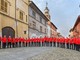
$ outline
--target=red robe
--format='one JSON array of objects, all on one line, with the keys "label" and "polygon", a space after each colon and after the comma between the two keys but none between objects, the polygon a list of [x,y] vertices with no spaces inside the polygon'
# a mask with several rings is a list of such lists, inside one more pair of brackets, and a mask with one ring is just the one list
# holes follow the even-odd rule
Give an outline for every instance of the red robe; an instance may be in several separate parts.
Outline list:
[{"label": "red robe", "polygon": [[76,44],[79,45],[80,45],[80,38],[76,38]]},{"label": "red robe", "polygon": [[12,43],[15,43],[15,38],[12,38]]},{"label": "red robe", "polygon": [[71,38],[70,40],[70,44],[73,44],[73,39]]},{"label": "red robe", "polygon": [[8,40],[8,42],[12,42],[12,38],[9,37]]},{"label": "red robe", "polygon": [[2,37],[0,37],[0,41],[2,41]]},{"label": "red robe", "polygon": [[7,39],[6,37],[3,37],[2,40],[3,43],[6,43]]},{"label": "red robe", "polygon": [[15,38],[15,42],[18,43],[18,38]]},{"label": "red robe", "polygon": [[54,40],[55,44],[57,42],[57,38],[55,38]]},{"label": "red robe", "polygon": [[69,43],[69,39],[67,37],[65,40],[65,43]]}]

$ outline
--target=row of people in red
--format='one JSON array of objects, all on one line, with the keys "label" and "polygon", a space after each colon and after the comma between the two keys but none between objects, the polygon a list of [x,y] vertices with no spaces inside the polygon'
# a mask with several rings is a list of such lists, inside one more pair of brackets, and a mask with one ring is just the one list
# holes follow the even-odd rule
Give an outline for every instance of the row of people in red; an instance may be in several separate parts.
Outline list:
[{"label": "row of people in red", "polygon": [[33,42],[46,42],[44,41],[49,42],[53,42],[66,43],[75,44],[79,44],[80,46],[80,38],[50,38],[46,37],[42,38],[31,38],[27,39],[21,38],[11,38],[9,35],[9,38],[7,38],[4,36],[5,37],[0,37],[0,41],[2,41],[4,43],[9,42],[13,43],[20,42],[28,42],[26,43]]},{"label": "row of people in red", "polygon": [[[65,43],[66,44],[68,49],[70,45],[71,46],[74,46],[75,49],[75,47],[78,48],[79,51],[80,47],[80,38],[54,38],[50,37],[38,38],[30,38],[26,39],[22,38],[11,38],[10,35],[7,39],[5,35],[4,37],[0,37],[0,42],[2,42],[3,49],[4,48],[5,48],[7,44],[8,48],[10,45],[10,49],[12,44],[13,48],[15,44],[16,48],[17,46],[21,46],[23,43],[23,46],[27,45],[25,46],[29,45],[30,46],[36,45],[41,46],[47,45],[45,46],[53,46],[51,45],[58,46],[65,47]],[[56,43],[57,43],[57,44],[56,45]],[[1,44],[0,43],[0,45],[1,45]],[[71,47],[70,46],[70,48],[71,48]]]}]

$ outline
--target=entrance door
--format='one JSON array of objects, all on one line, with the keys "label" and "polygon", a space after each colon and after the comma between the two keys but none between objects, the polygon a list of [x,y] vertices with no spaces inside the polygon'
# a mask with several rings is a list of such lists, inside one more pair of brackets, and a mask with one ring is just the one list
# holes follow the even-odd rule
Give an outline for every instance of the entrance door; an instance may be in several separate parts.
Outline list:
[{"label": "entrance door", "polygon": [[5,34],[6,36],[7,37],[11,36],[12,38],[15,37],[15,32],[13,28],[9,27],[6,27],[2,29],[2,36],[4,37]]}]

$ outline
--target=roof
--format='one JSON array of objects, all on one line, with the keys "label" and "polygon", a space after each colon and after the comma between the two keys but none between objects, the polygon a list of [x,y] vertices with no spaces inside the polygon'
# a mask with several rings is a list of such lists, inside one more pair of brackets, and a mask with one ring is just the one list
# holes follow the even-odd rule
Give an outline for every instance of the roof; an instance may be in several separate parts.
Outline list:
[{"label": "roof", "polygon": [[[30,1],[30,2],[29,6],[34,9],[35,9],[37,13],[41,15],[45,20],[49,21],[49,20],[43,13],[35,4],[33,1]],[[51,23],[57,30],[57,27],[51,22]]]},{"label": "roof", "polygon": [[79,15],[74,25],[73,30],[74,30],[76,26],[77,26],[80,21],[80,15]]},{"label": "roof", "polygon": [[57,27],[51,22],[51,23],[57,30]]},{"label": "roof", "polygon": [[35,4],[33,1],[30,1],[30,2],[29,6],[34,9],[35,9],[36,12],[40,15],[47,21],[49,21],[49,20],[43,13]]}]

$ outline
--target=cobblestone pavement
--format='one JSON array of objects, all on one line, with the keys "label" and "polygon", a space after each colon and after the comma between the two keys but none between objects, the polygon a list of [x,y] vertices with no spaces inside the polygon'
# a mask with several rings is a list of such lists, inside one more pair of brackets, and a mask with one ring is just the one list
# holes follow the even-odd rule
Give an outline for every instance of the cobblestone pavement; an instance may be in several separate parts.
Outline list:
[{"label": "cobblestone pavement", "polygon": [[25,47],[23,48],[13,48],[9,49],[11,48],[7,49],[0,49],[0,60],[26,60],[30,57],[37,55],[40,55],[38,54],[45,52],[43,51],[51,50],[53,48],[45,47]]},{"label": "cobblestone pavement", "polygon": [[80,60],[80,52],[72,50],[65,49],[59,48],[54,48],[52,49],[38,55],[28,58],[27,60]]},{"label": "cobblestone pavement", "polygon": [[0,60],[80,60],[80,52],[72,50],[65,49],[52,47],[26,47],[22,48],[18,48],[4,49],[0,49]]}]

